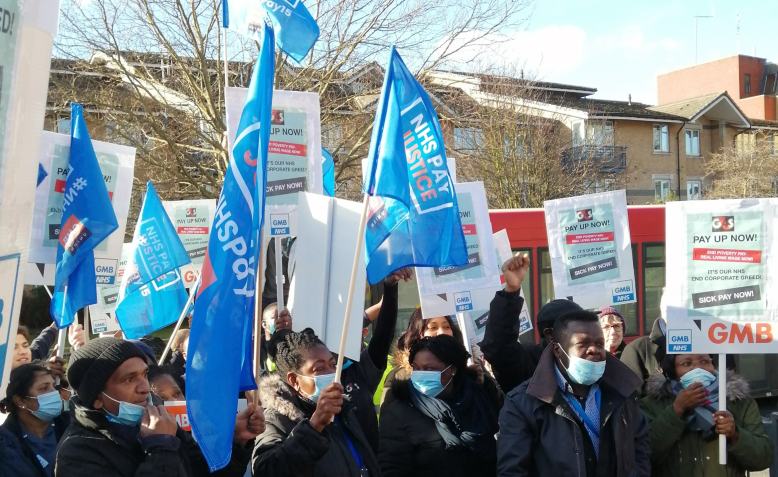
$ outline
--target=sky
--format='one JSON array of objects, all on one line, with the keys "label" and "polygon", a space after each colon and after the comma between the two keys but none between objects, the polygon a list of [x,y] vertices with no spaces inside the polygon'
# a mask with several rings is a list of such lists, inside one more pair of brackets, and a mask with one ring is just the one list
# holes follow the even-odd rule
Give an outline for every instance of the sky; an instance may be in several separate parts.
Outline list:
[{"label": "sky", "polygon": [[[632,100],[652,104],[656,103],[656,78],[658,74],[737,54],[754,55],[778,63],[778,12],[769,0],[534,0],[526,23],[518,30],[504,33],[504,37],[485,53],[491,63],[506,64],[512,69],[523,68],[529,76],[542,80],[597,88],[596,98],[626,100],[631,93]],[[697,19],[699,41],[695,42],[695,15],[711,16]]]}]

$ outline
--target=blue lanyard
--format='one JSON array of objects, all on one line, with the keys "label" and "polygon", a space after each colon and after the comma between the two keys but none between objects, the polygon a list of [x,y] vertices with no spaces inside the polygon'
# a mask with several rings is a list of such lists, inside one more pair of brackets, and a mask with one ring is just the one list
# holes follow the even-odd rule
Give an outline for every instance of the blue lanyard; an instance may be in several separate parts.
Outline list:
[{"label": "blue lanyard", "polygon": [[341,424],[340,426],[347,445],[360,471],[365,469],[362,457],[356,447],[354,443],[348,434],[348,431],[345,426]]},{"label": "blue lanyard", "polygon": [[[598,439],[600,435],[600,426],[593,423],[578,400],[574,396],[570,396],[568,392],[563,392],[564,397],[581,420],[590,433],[594,434]],[[598,387],[595,391],[595,400],[598,410],[600,409],[601,395],[600,390]]]}]

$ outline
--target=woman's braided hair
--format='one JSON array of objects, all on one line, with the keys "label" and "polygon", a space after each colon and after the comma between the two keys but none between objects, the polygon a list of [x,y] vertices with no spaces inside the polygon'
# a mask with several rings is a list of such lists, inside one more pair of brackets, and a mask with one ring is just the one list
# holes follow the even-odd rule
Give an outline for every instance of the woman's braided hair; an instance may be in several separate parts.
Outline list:
[{"label": "woman's braided hair", "polygon": [[284,373],[291,372],[297,372],[304,363],[303,353],[317,346],[324,344],[310,327],[299,332],[275,333],[273,342],[275,354],[274,359],[279,370]]}]

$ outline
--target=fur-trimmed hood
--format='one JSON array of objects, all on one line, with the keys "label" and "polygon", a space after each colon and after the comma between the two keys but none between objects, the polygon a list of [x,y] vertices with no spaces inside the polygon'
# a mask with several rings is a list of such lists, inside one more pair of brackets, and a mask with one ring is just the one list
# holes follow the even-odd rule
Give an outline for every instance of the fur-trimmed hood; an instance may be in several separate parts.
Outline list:
[{"label": "fur-trimmed hood", "polygon": [[295,422],[310,417],[313,412],[315,407],[301,399],[297,394],[284,380],[279,373],[272,373],[261,378],[259,383],[260,397],[263,408],[265,412],[273,412],[282,415]]},{"label": "fur-trimmed hood", "polygon": [[[645,388],[646,392],[646,397],[653,399],[664,399],[674,397],[670,385],[670,380],[663,375],[654,375],[648,378]],[[748,383],[742,376],[738,375],[731,371],[727,371],[727,401],[738,401],[750,397],[750,388]]]}]

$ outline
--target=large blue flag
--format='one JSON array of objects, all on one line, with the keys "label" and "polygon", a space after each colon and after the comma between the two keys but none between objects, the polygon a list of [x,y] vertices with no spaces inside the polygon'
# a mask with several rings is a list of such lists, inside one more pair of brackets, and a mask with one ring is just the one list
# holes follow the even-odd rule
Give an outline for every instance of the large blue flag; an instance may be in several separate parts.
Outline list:
[{"label": "large blue flag", "polygon": [[249,377],[255,389],[255,380],[251,373],[251,336],[253,325],[256,273],[260,244],[259,232],[264,214],[267,154],[269,140],[274,68],[274,37],[272,28],[265,24],[260,56],[252,74],[247,99],[239,123],[216,212],[202,271],[201,281],[195,303],[186,368],[187,410],[193,433],[212,471],[224,467],[230,461],[238,392]]},{"label": "large blue flag", "polygon": [[323,184],[323,188],[324,194],[333,197],[335,194],[335,169],[334,160],[330,152],[326,149],[322,147],[322,162]]},{"label": "large blue flag", "polygon": [[182,312],[188,297],[178,268],[191,262],[189,256],[164,208],[152,182],[148,181],[146,194],[135,229],[131,251],[121,284],[116,312],[117,319],[127,339],[137,339],[174,323]]},{"label": "large blue flag", "polygon": [[276,39],[278,47],[299,63],[304,59],[319,37],[320,31],[316,21],[305,6],[302,0],[222,0],[223,10],[223,26],[250,38],[256,38],[262,30],[262,26],[268,18],[277,32]]},{"label": "large blue flag", "polygon": [[71,136],[68,170],[64,192],[63,207],[56,262],[55,287],[50,307],[50,314],[58,327],[63,328],[71,324],[77,311],[87,305],[97,303],[93,249],[119,227],[91,141],[80,103],[71,103]]},{"label": "large blue flag", "polygon": [[438,267],[463,265],[467,263],[468,255],[460,221],[454,184],[449,175],[442,133],[436,113],[427,94],[408,69],[393,47],[373,126],[366,181],[366,193],[380,198],[371,197],[369,218],[366,231],[367,277],[372,285],[393,271],[408,266]]}]

